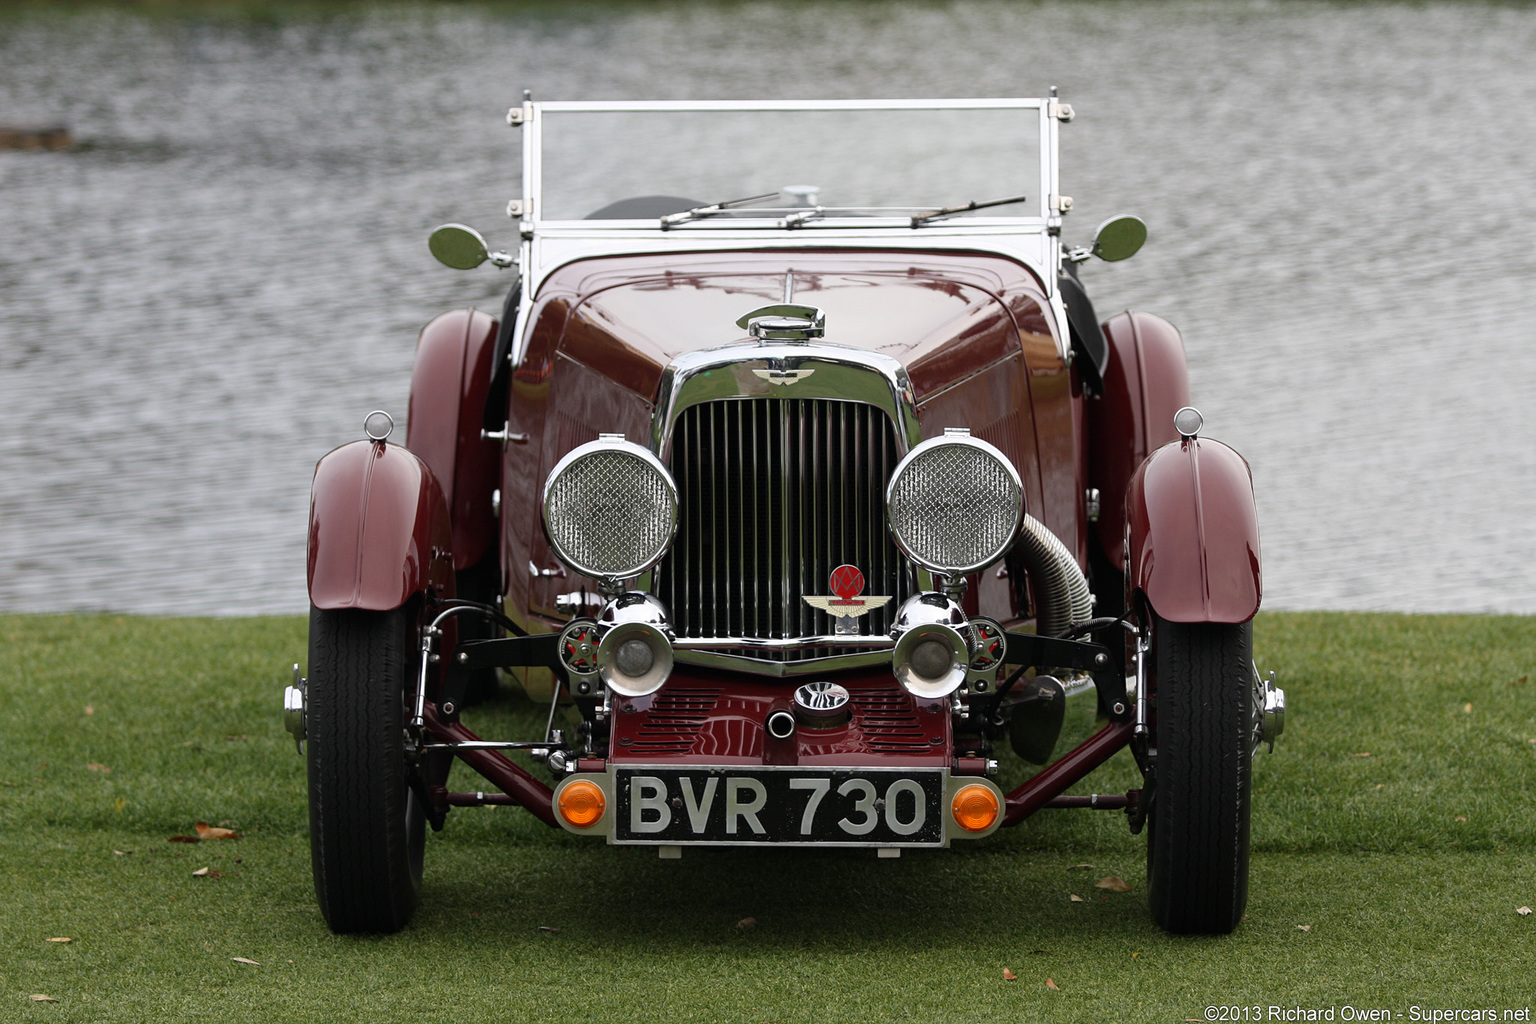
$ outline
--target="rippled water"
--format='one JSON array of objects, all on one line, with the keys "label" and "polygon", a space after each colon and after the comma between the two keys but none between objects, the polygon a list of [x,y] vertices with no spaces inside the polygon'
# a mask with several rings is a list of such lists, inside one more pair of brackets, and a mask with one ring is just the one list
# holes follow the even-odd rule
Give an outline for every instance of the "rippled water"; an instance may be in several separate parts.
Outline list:
[{"label": "rippled water", "polygon": [[1063,132],[1065,190],[1078,199],[1067,236],[1079,242],[1108,214],[1135,211],[1152,225],[1149,246],[1132,262],[1088,269],[1101,314],[1129,306],[1161,312],[1183,328],[1207,432],[1236,444],[1253,463],[1264,535],[1268,608],[1536,611],[1536,75],[1536,8],[1498,4],[1062,2],[581,5],[578,17],[460,4],[341,9],[288,22],[151,18],[112,9],[0,15],[0,122],[67,121],[83,145],[71,153],[0,152],[0,602],[4,610],[114,609],[161,613],[293,612],[304,609],[304,526],[311,465],[328,448],[359,436],[363,413],[379,405],[403,414],[416,331],[434,312],[460,304],[497,305],[506,280],[490,269],[458,275],[430,261],[424,235],[445,219],[478,223],[497,245],[514,241],[501,209],[516,190],[517,145],[500,118],[525,86],[544,99],[1035,95],[1055,83],[1080,114]]}]

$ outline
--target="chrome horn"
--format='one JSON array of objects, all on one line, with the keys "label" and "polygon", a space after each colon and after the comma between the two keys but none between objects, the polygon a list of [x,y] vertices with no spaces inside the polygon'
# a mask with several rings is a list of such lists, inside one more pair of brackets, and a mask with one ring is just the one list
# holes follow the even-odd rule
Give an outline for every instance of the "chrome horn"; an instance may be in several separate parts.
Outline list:
[{"label": "chrome horn", "polygon": [[623,696],[634,697],[647,695],[659,689],[669,677],[674,665],[672,641],[666,610],[660,602],[646,594],[631,592],[619,595],[604,608],[599,617],[599,627],[603,630],[596,656],[598,675],[608,688]]},{"label": "chrome horn", "polygon": [[949,695],[965,681],[972,654],[967,636],[969,629],[965,613],[955,601],[943,594],[929,592],[911,596],[900,608],[891,635],[897,641],[892,654],[892,670],[899,683],[909,692],[920,698],[935,699]]}]

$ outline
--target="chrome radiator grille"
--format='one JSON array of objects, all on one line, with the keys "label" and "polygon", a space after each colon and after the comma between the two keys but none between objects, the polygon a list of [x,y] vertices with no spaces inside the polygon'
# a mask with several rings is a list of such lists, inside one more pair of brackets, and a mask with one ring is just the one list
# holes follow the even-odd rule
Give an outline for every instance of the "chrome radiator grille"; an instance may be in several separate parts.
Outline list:
[{"label": "chrome radiator grille", "polygon": [[[841,563],[856,565],[865,577],[864,595],[890,595],[891,602],[859,619],[861,633],[887,634],[895,610],[914,589],[913,569],[894,547],[885,524],[883,491],[899,457],[894,427],[882,410],[861,403],[825,400],[741,399],[695,405],[684,411],[675,425],[670,464],[679,488],[680,512],[678,532],[669,554],[656,570],[655,593],[669,608],[678,637],[784,639],[834,634],[835,619],[803,602],[803,595],[829,595],[829,573]],[[766,660],[802,660],[834,652],[822,647],[778,656],[759,653]]]}]

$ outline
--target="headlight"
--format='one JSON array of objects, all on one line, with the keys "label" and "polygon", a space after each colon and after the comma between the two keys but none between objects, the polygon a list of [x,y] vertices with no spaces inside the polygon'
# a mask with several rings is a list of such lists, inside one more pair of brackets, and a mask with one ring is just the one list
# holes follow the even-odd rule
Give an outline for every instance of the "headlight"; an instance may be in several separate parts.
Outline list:
[{"label": "headlight", "polygon": [[1017,471],[997,448],[958,430],[919,444],[896,467],[886,492],[888,518],[895,543],[912,561],[931,571],[957,577],[983,568],[1004,555],[1015,537],[1022,511],[1022,485]]},{"label": "headlight", "polygon": [[570,451],[555,467],[545,484],[543,505],[546,530],[555,554],[573,570],[596,579],[617,581],[637,576],[656,564],[667,550],[677,525],[677,487],[666,467],[651,452],[616,435],[606,435]]}]

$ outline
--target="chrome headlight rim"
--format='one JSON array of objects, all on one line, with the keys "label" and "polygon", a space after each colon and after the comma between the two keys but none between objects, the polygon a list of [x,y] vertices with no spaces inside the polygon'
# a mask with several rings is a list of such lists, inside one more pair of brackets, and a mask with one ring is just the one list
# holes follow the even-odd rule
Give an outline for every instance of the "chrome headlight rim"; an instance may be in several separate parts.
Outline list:
[{"label": "chrome headlight rim", "polygon": [[[647,448],[624,439],[622,435],[603,435],[596,440],[577,446],[559,460],[546,478],[542,494],[541,508],[546,534],[552,551],[568,568],[591,578],[615,583],[642,575],[661,561],[675,539],[679,518],[679,492],[674,478],[663,462]],[[595,456],[613,455],[634,459],[655,475],[663,487],[666,508],[659,539],[644,556],[628,560],[625,564],[610,566],[597,565],[571,551],[561,541],[552,504],[560,483],[577,464]]]},{"label": "chrome headlight rim", "polygon": [[[923,569],[948,577],[958,577],[979,571],[995,563],[1007,553],[1017,536],[1024,511],[1022,479],[1010,459],[992,444],[970,435],[969,431],[951,429],[912,448],[893,470],[885,491],[886,521],[894,543],[905,556]],[[961,446],[980,452],[992,460],[1002,472],[1008,491],[1006,497],[1011,508],[1011,516],[1000,520],[1001,529],[996,530],[998,541],[987,548],[984,558],[961,562],[954,559],[937,559],[918,549],[899,523],[895,506],[898,488],[912,467],[938,450],[951,446]]]}]

